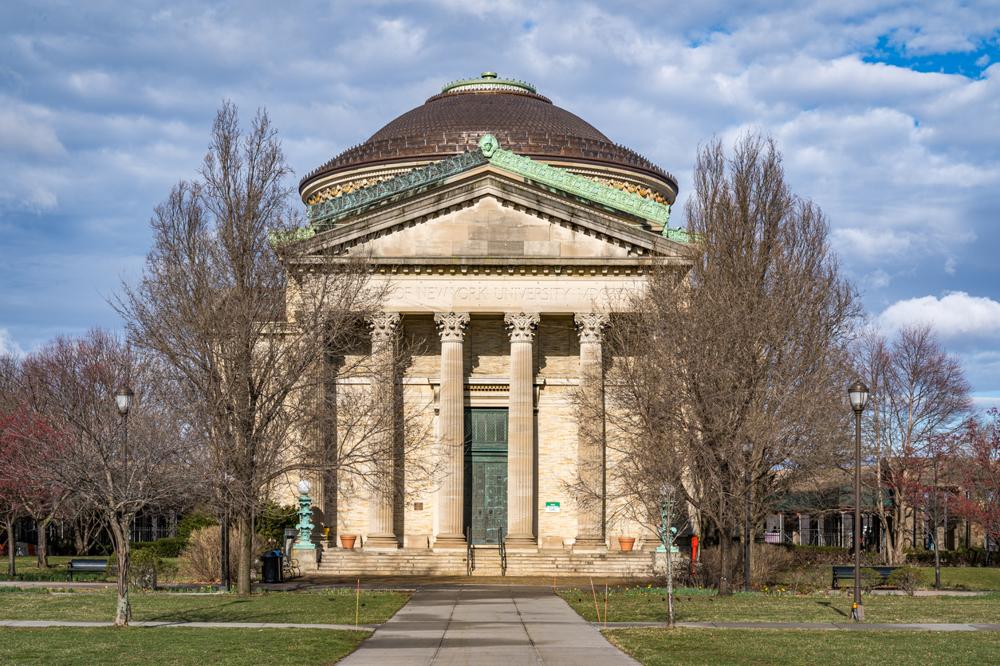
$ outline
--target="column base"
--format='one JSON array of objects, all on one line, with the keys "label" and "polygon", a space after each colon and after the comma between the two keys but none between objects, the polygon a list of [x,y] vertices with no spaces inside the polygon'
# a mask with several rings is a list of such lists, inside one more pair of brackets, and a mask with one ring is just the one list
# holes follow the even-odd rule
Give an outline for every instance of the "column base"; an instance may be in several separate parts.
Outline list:
[{"label": "column base", "polygon": [[310,572],[314,572],[318,570],[318,550],[314,548],[301,548],[293,546],[292,552],[292,556],[297,561],[299,569],[302,573]]},{"label": "column base", "polygon": [[369,535],[363,546],[365,551],[393,551],[399,549],[399,543],[397,538],[393,535]]},{"label": "column base", "polygon": [[457,550],[464,550],[468,547],[465,536],[461,534],[441,534],[436,537],[432,550],[434,551]]},{"label": "column base", "polygon": [[605,539],[601,537],[577,537],[572,548],[572,552],[589,553],[604,553],[608,552],[607,544]]},{"label": "column base", "polygon": [[538,549],[537,539],[532,535],[512,535],[505,538],[504,543],[505,547],[508,552],[536,552]]}]

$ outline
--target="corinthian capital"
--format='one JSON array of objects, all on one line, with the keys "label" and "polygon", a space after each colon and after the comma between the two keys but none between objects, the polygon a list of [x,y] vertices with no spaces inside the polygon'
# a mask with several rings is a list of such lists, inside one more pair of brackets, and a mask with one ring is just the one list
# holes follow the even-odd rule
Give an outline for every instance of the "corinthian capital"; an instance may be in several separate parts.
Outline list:
[{"label": "corinthian capital", "polygon": [[580,339],[580,343],[599,343],[602,341],[603,329],[608,325],[610,320],[608,314],[600,313],[579,313],[575,315],[575,321]]},{"label": "corinthian capital", "polygon": [[511,342],[531,342],[533,338],[535,328],[540,321],[540,317],[538,313],[506,313],[504,319],[506,325],[509,329],[509,333]]},{"label": "corinthian capital", "polygon": [[442,343],[450,341],[459,342],[463,341],[464,337],[464,330],[470,319],[469,313],[461,313],[449,312],[447,313],[434,313],[434,319],[439,329]]},{"label": "corinthian capital", "polygon": [[371,330],[372,341],[377,344],[386,343],[394,339],[401,317],[400,313],[392,312],[380,312],[371,316],[369,323]]}]

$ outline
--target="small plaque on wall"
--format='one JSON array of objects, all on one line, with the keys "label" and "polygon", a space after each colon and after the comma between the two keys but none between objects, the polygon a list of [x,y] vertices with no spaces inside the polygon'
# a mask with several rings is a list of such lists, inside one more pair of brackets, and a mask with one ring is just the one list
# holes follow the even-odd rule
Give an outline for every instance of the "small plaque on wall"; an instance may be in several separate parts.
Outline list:
[{"label": "small plaque on wall", "polygon": [[425,508],[423,502],[414,502],[413,505],[413,510],[416,511],[421,511]]},{"label": "small plaque on wall", "polygon": [[545,502],[545,512],[550,513],[560,512],[560,502]]}]

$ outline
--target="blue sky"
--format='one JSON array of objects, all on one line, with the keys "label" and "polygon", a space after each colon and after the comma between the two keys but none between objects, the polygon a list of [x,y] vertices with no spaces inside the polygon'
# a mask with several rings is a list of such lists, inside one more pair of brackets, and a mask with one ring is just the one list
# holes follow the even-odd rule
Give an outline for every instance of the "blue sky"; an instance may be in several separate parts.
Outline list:
[{"label": "blue sky", "polygon": [[488,70],[531,81],[542,93],[678,176],[682,203],[690,192],[692,162],[699,144],[716,135],[729,141],[750,127],[769,132],[779,141],[794,190],[819,202],[830,218],[833,243],[849,276],[858,284],[871,317],[889,330],[912,322],[934,322],[948,348],[962,359],[981,406],[1000,403],[1000,39],[1000,2],[758,2],[638,3],[521,2],[517,0],[440,0],[436,2],[212,3],[3,2],[0,18],[0,350],[29,351],[54,335],[121,325],[107,301],[121,281],[136,278],[150,243],[149,214],[177,180],[193,176],[207,147],[210,122],[223,97],[233,99],[247,116],[263,105],[281,132],[290,162],[300,176],[439,90],[442,83]]}]

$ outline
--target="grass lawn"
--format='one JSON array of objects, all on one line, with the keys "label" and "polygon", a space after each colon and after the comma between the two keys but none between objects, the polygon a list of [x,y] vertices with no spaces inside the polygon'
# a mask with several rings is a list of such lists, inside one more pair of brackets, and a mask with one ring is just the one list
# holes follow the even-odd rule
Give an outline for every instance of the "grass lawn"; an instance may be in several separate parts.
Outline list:
[{"label": "grass lawn", "polygon": [[[678,621],[713,621],[842,622],[849,619],[852,598],[847,592],[835,596],[817,595],[769,595],[761,593],[736,593],[729,597],[718,597],[713,590],[683,589],[676,592],[675,616]],[[942,623],[1000,623],[1000,593],[974,597],[922,597],[865,595],[865,621],[876,623],[937,622]],[[666,590],[661,588],[633,588],[613,589],[609,594],[607,620],[611,622],[644,621],[666,621]],[[590,621],[597,621],[591,589],[565,589],[558,592],[581,616]],[[603,621],[604,609],[603,595],[599,593],[598,601]]]},{"label": "grass lawn", "polygon": [[834,665],[923,663],[980,664],[994,663],[1000,651],[1000,633],[996,632],[846,632],[783,630],[617,629],[604,632],[609,640],[645,665],[686,664],[825,664]]},{"label": "grass lawn", "polygon": [[[66,568],[69,561],[76,558],[72,556],[49,556],[48,560],[50,565],[48,569],[38,569],[36,556],[19,556],[15,558],[17,579],[24,580],[40,580],[67,581]],[[113,577],[109,577],[101,573],[74,573],[74,580],[83,581],[98,581],[113,580]],[[6,575],[7,569],[7,559],[5,555],[0,560],[0,580],[8,580]],[[113,562],[113,556],[89,556],[84,559],[106,559]]]},{"label": "grass lawn", "polygon": [[257,664],[280,665],[333,663],[352,652],[369,632],[316,630],[153,628],[133,628],[126,629],[93,628],[0,629],[0,664],[86,665],[95,664],[210,664],[217,666],[232,664]]},{"label": "grass lawn", "polygon": [[[189,621],[332,623],[355,624],[355,592],[344,589],[318,592],[281,592],[259,593],[246,597],[228,594],[203,595],[156,592],[134,592],[130,595],[134,620]],[[0,619],[75,620],[113,620],[116,596],[112,590],[63,592],[42,590],[19,590],[15,591],[0,591]],[[362,590],[360,602],[360,624],[381,623],[390,618],[410,598],[407,594],[395,592]]]},{"label": "grass lawn", "polygon": [[[942,588],[947,589],[972,590],[985,590],[1000,591],[1000,567],[942,567]],[[919,567],[923,585],[926,589],[932,589],[934,580],[934,567]]]},{"label": "grass lawn", "polygon": [[[49,566],[46,570],[38,568],[36,556],[16,556],[16,580],[33,581],[67,581],[66,567],[71,559],[104,559],[114,564],[114,554],[105,556],[88,556],[81,558],[74,556],[48,556]],[[115,581],[115,576],[102,573],[84,573],[74,573],[73,580],[82,582],[103,581]],[[7,561],[5,556],[0,559],[0,581],[10,580],[6,575],[7,569]],[[196,582],[181,575],[171,578],[161,578],[161,583],[180,582]],[[162,558],[164,562],[177,565],[179,558]]]}]

